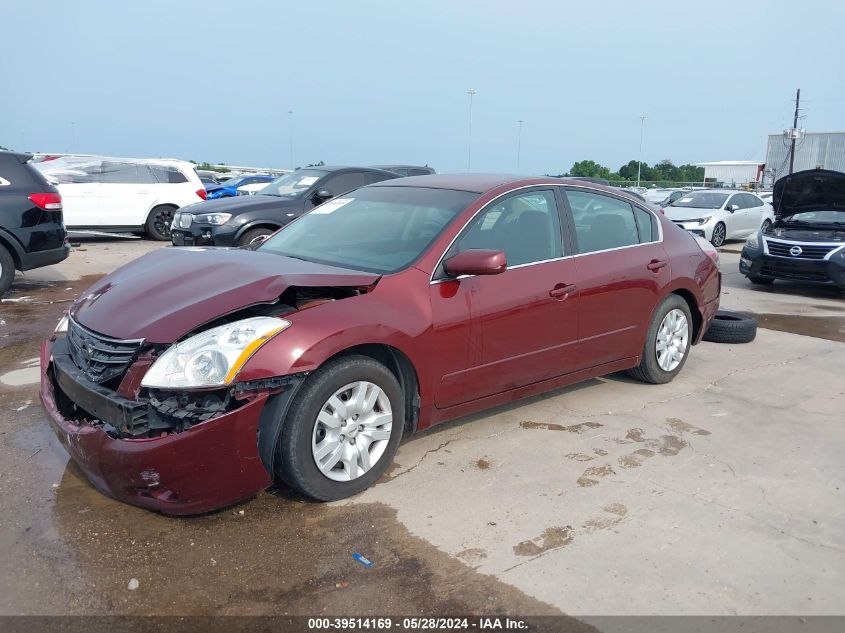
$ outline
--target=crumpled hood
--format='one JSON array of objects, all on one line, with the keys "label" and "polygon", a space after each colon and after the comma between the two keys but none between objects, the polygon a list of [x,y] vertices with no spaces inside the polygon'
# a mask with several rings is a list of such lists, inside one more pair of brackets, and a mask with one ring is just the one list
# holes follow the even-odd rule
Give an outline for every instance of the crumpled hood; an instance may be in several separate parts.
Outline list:
[{"label": "crumpled hood", "polygon": [[87,328],[116,339],[144,339],[153,343],[171,343],[205,323],[223,315],[251,305],[274,302],[289,286],[365,286],[377,282],[379,275],[318,264],[267,253],[235,249],[163,248],[140,257],[103,278],[86,291],[70,308],[71,318]]},{"label": "crumpled hood", "polygon": [[842,210],[845,214],[845,173],[818,169],[798,172],[781,178],[774,184],[772,203],[774,207],[776,217],[781,218],[789,216],[802,211],[819,210]]}]

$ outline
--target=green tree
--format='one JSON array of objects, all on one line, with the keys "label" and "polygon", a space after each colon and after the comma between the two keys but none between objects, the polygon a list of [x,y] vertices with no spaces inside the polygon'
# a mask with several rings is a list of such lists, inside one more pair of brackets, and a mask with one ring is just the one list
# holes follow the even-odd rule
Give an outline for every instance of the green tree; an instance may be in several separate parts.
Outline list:
[{"label": "green tree", "polygon": [[584,160],[574,163],[568,175],[582,177],[604,178],[609,179],[611,175],[610,170],[592,160]]}]

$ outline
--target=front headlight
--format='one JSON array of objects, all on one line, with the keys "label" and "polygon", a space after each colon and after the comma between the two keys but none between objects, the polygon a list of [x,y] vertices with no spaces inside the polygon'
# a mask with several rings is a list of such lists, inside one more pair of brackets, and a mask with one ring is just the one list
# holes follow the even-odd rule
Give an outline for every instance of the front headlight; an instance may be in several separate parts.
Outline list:
[{"label": "front headlight", "polygon": [[753,233],[753,234],[749,236],[747,240],[745,245],[750,248],[756,249],[759,248],[759,242],[757,233]]},{"label": "front headlight", "polygon": [[58,323],[54,331],[57,334],[62,333],[66,333],[68,329],[69,318],[67,314],[63,314]]},{"label": "front headlight", "polygon": [[241,368],[252,355],[273,336],[289,327],[291,322],[273,317],[254,317],[220,326],[198,334],[170,347],[155,361],[142,380],[141,386],[166,389],[210,387],[223,386],[232,382]]},{"label": "front headlight", "polygon": [[203,224],[218,225],[222,225],[229,221],[233,214],[225,213],[207,213],[203,214],[194,215],[194,222]]},{"label": "front headlight", "polygon": [[701,218],[699,221],[700,224],[703,225],[707,223],[711,220],[712,216],[708,216]]}]

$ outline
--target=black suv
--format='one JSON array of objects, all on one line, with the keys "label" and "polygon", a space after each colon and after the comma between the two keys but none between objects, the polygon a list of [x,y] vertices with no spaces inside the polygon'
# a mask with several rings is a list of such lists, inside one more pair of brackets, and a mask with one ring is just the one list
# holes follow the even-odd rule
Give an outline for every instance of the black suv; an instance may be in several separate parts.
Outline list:
[{"label": "black suv", "polygon": [[295,218],[335,196],[360,187],[384,180],[398,178],[398,174],[384,170],[361,167],[321,167],[300,169],[272,181],[255,195],[216,199],[186,206],[175,212],[171,227],[171,239],[174,246],[212,245],[217,246],[246,246],[271,234]]},{"label": "black suv", "polygon": [[767,285],[778,279],[832,283],[845,291],[845,173],[819,169],[798,172],[781,178],[774,184],[773,199],[775,222],[749,238],[741,253],[739,269],[752,283]]},{"label": "black suv", "polygon": [[28,154],[0,151],[0,295],[10,288],[16,270],[24,271],[57,263],[67,258],[70,251],[66,230],[63,222],[61,197],[57,189],[48,182],[42,174],[27,162],[33,157]]}]

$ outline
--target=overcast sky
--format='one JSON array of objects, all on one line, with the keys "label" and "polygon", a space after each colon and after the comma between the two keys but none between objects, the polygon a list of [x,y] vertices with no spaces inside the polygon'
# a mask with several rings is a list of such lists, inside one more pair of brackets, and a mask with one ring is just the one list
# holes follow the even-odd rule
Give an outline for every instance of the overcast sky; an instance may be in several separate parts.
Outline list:
[{"label": "overcast sky", "polygon": [[0,145],[32,151],[66,151],[140,157],[172,157],[234,164],[288,167],[290,119],[293,123],[293,159],[297,166],[320,160],[333,164],[427,163],[442,171],[466,171],[470,88],[474,88],[472,171],[516,171],[518,120],[523,119],[520,172],[563,173],[578,159],[592,159],[615,169],[638,154],[641,114],[646,116],[642,158],[651,163],[668,157],[677,164],[712,160],[765,158],[766,135],[790,127],[795,88],[802,88],[803,126],[812,131],[845,130],[845,72],[842,68],[845,3],[802,0],[680,2],[446,1],[253,2],[173,0],[116,1],[2,0],[0,4]]}]

